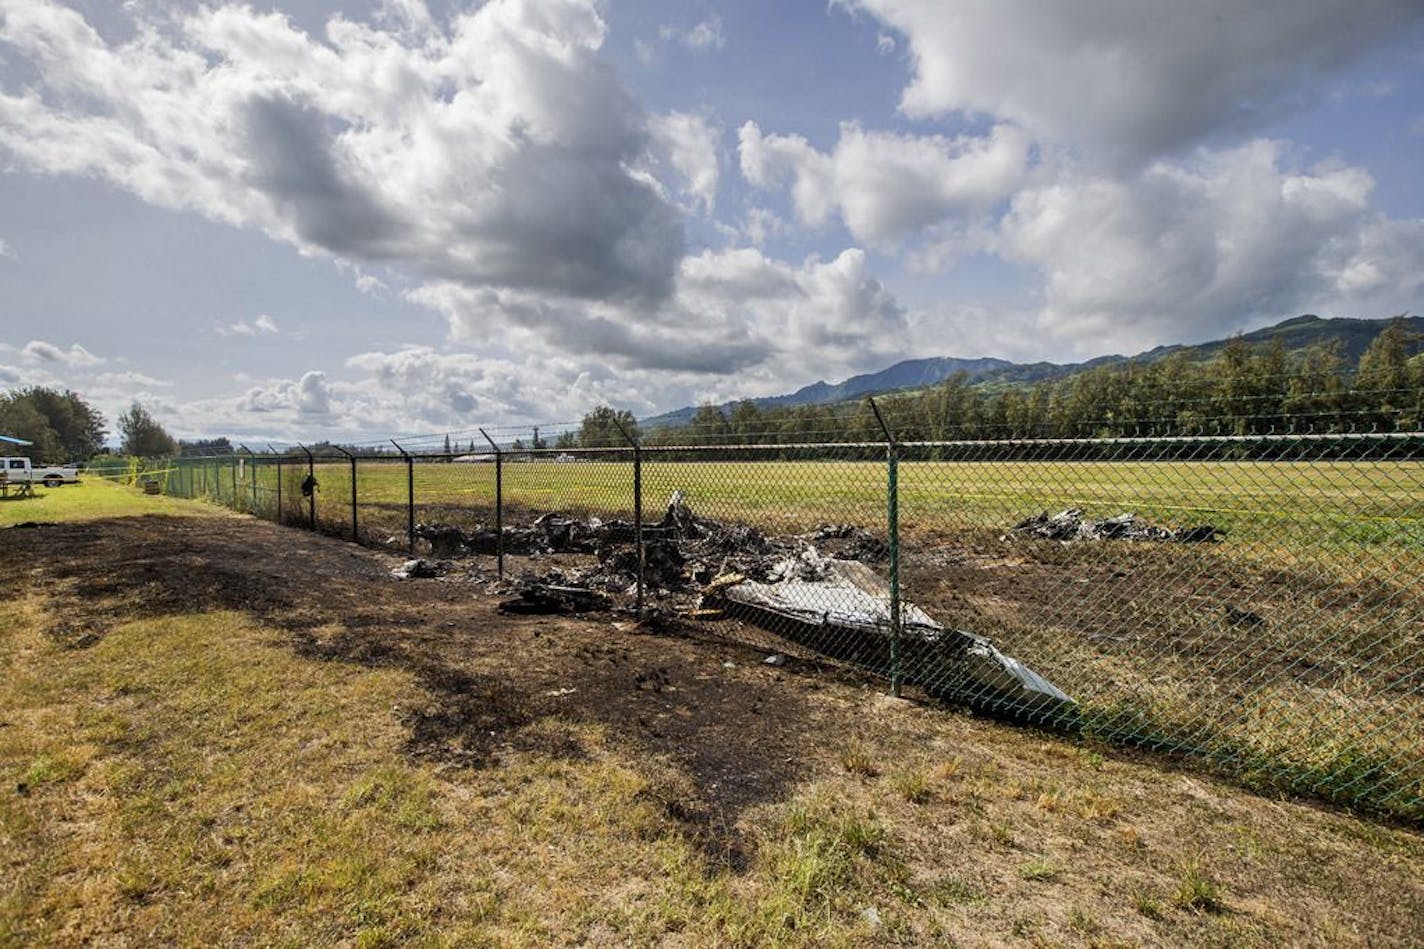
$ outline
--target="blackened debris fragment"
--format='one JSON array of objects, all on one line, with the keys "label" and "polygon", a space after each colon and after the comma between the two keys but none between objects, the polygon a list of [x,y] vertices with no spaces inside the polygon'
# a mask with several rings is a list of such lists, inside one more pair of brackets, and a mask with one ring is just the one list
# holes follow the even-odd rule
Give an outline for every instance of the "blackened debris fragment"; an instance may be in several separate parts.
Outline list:
[{"label": "blackened debris fragment", "polygon": [[1050,516],[1046,511],[1018,522],[1013,528],[1015,532],[1046,539],[1062,541],[1091,541],[1116,539],[1173,543],[1200,543],[1216,541],[1224,532],[1210,524],[1173,529],[1156,526],[1131,513],[1123,513],[1111,518],[1093,519],[1085,517],[1081,509],[1071,508]]}]

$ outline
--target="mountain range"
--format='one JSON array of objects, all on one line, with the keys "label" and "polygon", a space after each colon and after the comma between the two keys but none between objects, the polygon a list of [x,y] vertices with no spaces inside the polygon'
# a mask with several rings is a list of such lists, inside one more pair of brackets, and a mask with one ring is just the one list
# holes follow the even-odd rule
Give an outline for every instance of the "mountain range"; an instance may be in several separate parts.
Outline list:
[{"label": "mountain range", "polygon": [[[751,399],[759,408],[839,403],[888,392],[901,392],[935,385],[962,371],[973,383],[991,385],[1023,385],[1059,379],[1093,368],[1135,360],[1147,364],[1181,351],[1194,360],[1209,360],[1219,354],[1231,338],[1223,338],[1193,345],[1177,344],[1159,346],[1133,356],[1107,355],[1082,362],[1061,364],[1048,362],[1017,363],[995,358],[928,357],[900,361],[880,371],[854,376],[838,383],[819,381],[787,394]],[[1308,313],[1240,336],[1246,343],[1254,345],[1270,344],[1279,339],[1288,354],[1319,344],[1337,342],[1344,365],[1352,367],[1389,320],[1384,319],[1322,318]],[[688,406],[638,421],[645,430],[688,425],[698,407]],[[1406,317],[1406,327],[1413,332],[1424,336],[1424,317]],[[729,402],[720,407],[728,413],[737,403]]]}]

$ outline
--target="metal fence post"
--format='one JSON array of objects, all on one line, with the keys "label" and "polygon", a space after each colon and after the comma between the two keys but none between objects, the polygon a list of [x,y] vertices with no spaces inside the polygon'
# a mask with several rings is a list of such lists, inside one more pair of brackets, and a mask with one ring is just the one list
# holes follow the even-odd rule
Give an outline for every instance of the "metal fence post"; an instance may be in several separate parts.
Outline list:
[{"label": "metal fence post", "polygon": [[282,464],[281,455],[276,453],[269,444],[269,449],[272,450],[276,458],[276,480],[277,484],[276,499],[276,520],[278,524],[285,524],[284,516],[282,490]]},{"label": "metal fence post", "polygon": [[502,453],[497,445],[481,427],[480,433],[490,445],[495,454],[496,475],[495,486],[495,525],[497,536],[497,567],[498,577],[502,580],[504,576],[504,545],[503,520],[502,465]]},{"label": "metal fence post", "polygon": [[298,443],[308,458],[308,476],[311,488],[308,494],[309,520],[309,530],[314,532],[316,528],[316,480],[314,476],[314,459],[311,451],[304,445]]},{"label": "metal fence post", "polygon": [[637,555],[636,613],[640,621],[644,615],[646,549],[644,537],[642,493],[642,476],[641,467],[642,461],[641,444],[614,418],[614,424],[632,447],[634,452],[634,518]]},{"label": "metal fence post", "polygon": [[407,479],[408,497],[407,502],[408,552],[413,557],[415,552],[415,527],[414,512],[415,500],[413,470],[413,457],[402,447],[391,438],[392,443],[398,449],[404,458],[407,470]]},{"label": "metal fence post", "polygon": [[359,542],[358,517],[357,470],[357,463],[355,455],[340,446],[333,446],[347,458],[349,463],[351,479],[351,522],[353,542]]},{"label": "metal fence post", "polygon": [[901,692],[902,674],[901,640],[902,622],[899,577],[898,472],[898,445],[873,398],[867,398],[886,439],[887,471],[887,519],[889,554],[890,620],[891,627],[890,656],[890,674],[891,696],[899,697]]},{"label": "metal fence post", "polygon": [[254,515],[256,511],[256,498],[255,479],[256,471],[253,452],[246,446],[240,443],[237,447],[247,454],[243,466],[244,473],[248,484],[250,497],[248,512]]}]

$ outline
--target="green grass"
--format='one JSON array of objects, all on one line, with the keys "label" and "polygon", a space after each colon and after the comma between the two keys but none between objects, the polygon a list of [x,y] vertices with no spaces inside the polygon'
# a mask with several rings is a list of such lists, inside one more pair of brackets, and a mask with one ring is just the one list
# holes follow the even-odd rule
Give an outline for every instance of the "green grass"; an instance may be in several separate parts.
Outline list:
[{"label": "green grass", "polygon": [[34,498],[0,499],[0,526],[33,521],[44,522],[65,522],[153,514],[178,516],[211,515],[216,512],[209,506],[178,498],[146,495],[137,489],[123,486],[95,477],[86,477],[78,484],[52,488],[36,488]]},{"label": "green grass", "polygon": [[[1369,544],[1424,551],[1424,516],[1416,499],[1424,495],[1424,466],[1416,462],[907,462],[900,465],[900,518],[907,536],[980,528],[1001,530],[1038,511],[1078,507],[1095,517],[1130,511],[1166,527],[1210,523],[1228,532],[1228,544],[1350,548]],[[650,459],[643,464],[645,510],[657,514],[672,491],[681,490],[696,513],[778,529],[804,529],[830,519],[873,527],[884,524],[886,472],[884,462],[665,462]],[[505,500],[510,509],[580,511],[632,516],[632,463],[592,462],[507,462],[503,470]],[[494,510],[495,472],[493,464],[418,463],[414,469],[416,504],[424,509]],[[383,509],[402,509],[408,492],[405,466],[398,462],[363,462],[358,469],[358,503],[367,519],[381,519]],[[317,464],[319,518],[349,523],[350,473],[345,463]],[[232,495],[231,470],[209,466],[185,475],[176,489]],[[237,485],[238,497],[249,503],[255,479],[261,504],[275,503],[276,469],[267,464]],[[289,509],[294,511],[305,466],[287,465],[283,489]]]}]

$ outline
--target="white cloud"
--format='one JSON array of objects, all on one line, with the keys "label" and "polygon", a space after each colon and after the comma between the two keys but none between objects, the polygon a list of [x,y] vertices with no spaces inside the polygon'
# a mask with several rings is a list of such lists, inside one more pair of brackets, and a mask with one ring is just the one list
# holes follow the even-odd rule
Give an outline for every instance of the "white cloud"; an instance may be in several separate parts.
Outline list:
[{"label": "white cloud", "polygon": [[1038,0],[996,0],[951,4],[935,0],[845,0],[846,5],[869,13],[907,39],[914,75],[902,94],[901,107],[908,116],[924,118],[958,112],[990,115],[1028,127],[1041,141],[1102,146],[1133,156],[1163,155],[1221,130],[1248,130],[1301,107],[1321,94],[1320,79],[1351,63],[1364,52],[1417,24],[1424,10],[1416,0],[1196,0],[1083,0],[1073,3],[1043,3]]},{"label": "white cloud", "polygon": [[107,361],[93,354],[77,343],[73,344],[66,350],[53,344],[39,340],[32,340],[24,346],[20,353],[25,360],[32,365],[50,365],[66,369],[85,368],[99,365]]},{"label": "white cloud", "polygon": [[310,371],[303,374],[298,381],[281,380],[261,386],[253,386],[239,401],[238,406],[242,411],[252,413],[293,413],[297,418],[326,415],[332,412],[332,393],[325,373],[320,371]]},{"label": "white cloud", "polygon": [[170,387],[174,386],[172,382],[159,379],[141,372],[130,370],[125,371],[97,373],[93,378],[93,383],[102,387],[125,390]]},{"label": "white cloud", "polygon": [[[23,168],[104,178],[159,206],[191,210],[344,262],[364,293],[382,290],[364,268],[382,265],[412,278],[400,293],[447,316],[454,342],[566,356],[583,365],[593,358],[677,376],[747,371],[777,357],[792,340],[823,349],[801,356],[833,367],[882,350],[898,306],[856,250],[798,267],[759,258],[798,287],[791,298],[744,301],[705,291],[689,295],[686,275],[704,264],[684,257],[684,214],[670,194],[711,214],[718,189],[717,127],[704,115],[676,112],[648,117],[600,54],[606,27],[593,0],[495,0],[438,26],[414,1],[386,8],[376,25],[332,18],[321,41],[300,31],[285,17],[236,6],[202,8],[181,17],[146,19],[138,5],[132,39],[109,42],[72,10],[47,2],[7,4],[0,36],[34,71],[34,84],[0,93],[0,147]],[[247,404],[267,411],[294,398],[290,385],[254,387]],[[233,322],[218,328],[225,335],[256,337],[277,332],[271,319]],[[715,47],[721,22],[713,18],[687,32],[683,42]],[[871,234],[895,227],[848,200],[848,215]],[[963,167],[974,144],[965,142],[947,190],[978,188]],[[813,313],[834,321],[812,331]]]},{"label": "white cloud", "polygon": [[643,113],[599,54],[606,28],[591,0],[494,0],[437,30],[414,2],[390,9],[400,25],[385,29],[336,17],[327,24],[325,43],[298,31],[285,17],[236,6],[201,8],[187,16],[135,20],[136,36],[125,42],[107,42],[76,13],[51,2],[6,2],[0,38],[37,73],[32,86],[0,94],[0,145],[18,164],[35,170],[99,176],[164,207],[193,210],[219,221],[260,230],[311,253],[405,266],[428,279],[510,288],[580,299],[658,300],[669,292],[683,242],[679,213],[631,169],[645,154],[648,139]]},{"label": "white cloud", "polygon": [[659,35],[664,41],[680,43],[691,50],[700,51],[723,48],[726,42],[723,30],[723,21],[719,15],[714,14],[687,29],[666,25],[660,28]]},{"label": "white cloud", "polygon": [[375,296],[388,291],[388,287],[384,282],[372,275],[367,274],[363,274],[356,278],[355,284],[358,290],[363,293],[368,295]]},{"label": "white cloud", "polygon": [[764,135],[756,124],[748,121],[739,131],[741,171],[750,183],[762,189],[789,185],[799,220],[818,227],[835,211],[856,239],[882,245],[896,243],[946,219],[980,215],[1011,193],[1024,179],[1030,143],[1021,131],[1010,125],[998,125],[986,136],[916,136],[866,131],[854,123],[843,124],[836,146],[829,154],[818,151],[800,136]]},{"label": "white cloud", "polygon": [[232,336],[255,337],[262,335],[275,335],[279,332],[277,324],[270,316],[263,314],[251,322],[241,321],[217,326],[216,331],[219,336],[228,337]]},{"label": "white cloud", "polygon": [[[565,353],[585,364],[597,361],[623,372],[668,373],[683,384],[688,376],[737,372],[752,375],[764,366],[785,373],[787,360],[794,359],[808,382],[818,374],[868,366],[904,344],[904,311],[893,295],[871,274],[864,251],[851,249],[826,262],[814,257],[797,267],[768,257],[753,248],[706,252],[683,259],[670,302],[640,321],[625,320],[616,308],[607,306],[564,307],[530,295],[469,289],[453,284],[420,288],[411,298],[446,314],[454,341],[475,344],[497,331],[509,351],[551,358]],[[557,385],[534,373],[525,384],[543,393]]]},{"label": "white cloud", "polygon": [[1019,192],[1003,224],[997,247],[1004,255],[1042,269],[1045,301],[1038,320],[1041,332],[1075,344],[1081,354],[1096,354],[1111,345],[1129,351],[1167,340],[1205,339],[1299,311],[1353,312],[1417,297],[1424,285],[1424,221],[1393,221],[1370,208],[1373,179],[1361,168],[1335,163],[1303,171],[1289,170],[1280,143],[1261,140],[1233,150],[1200,153],[1189,161],[1159,161],[1127,179],[1071,172]]},{"label": "white cloud", "polygon": [[719,142],[721,131],[704,116],[674,111],[649,117],[649,128],[655,149],[663,160],[674,170],[683,183],[683,190],[700,204],[704,213],[711,214],[714,208],[719,178]]},{"label": "white cloud", "polygon": [[0,238],[0,258],[6,258],[17,259],[17,255],[11,246],[4,240]]}]

